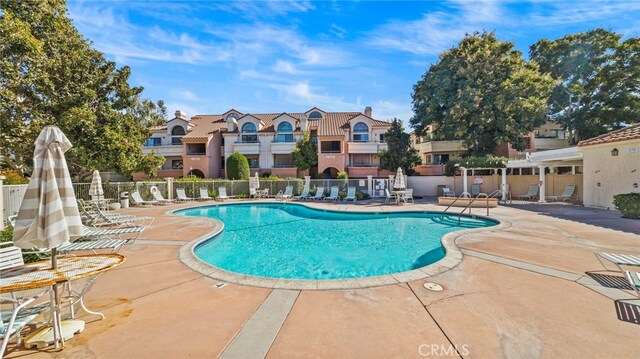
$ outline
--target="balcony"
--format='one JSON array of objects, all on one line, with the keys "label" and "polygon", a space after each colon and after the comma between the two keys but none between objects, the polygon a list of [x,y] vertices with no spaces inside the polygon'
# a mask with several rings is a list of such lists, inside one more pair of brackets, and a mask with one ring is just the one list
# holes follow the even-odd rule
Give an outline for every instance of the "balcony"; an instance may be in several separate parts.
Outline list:
[{"label": "balcony", "polygon": [[293,152],[293,151],[296,146],[296,142],[272,142],[271,145],[271,152],[274,154],[289,154]]},{"label": "balcony", "polygon": [[434,141],[423,142],[415,145],[420,153],[446,152],[456,152],[465,151],[466,147],[462,140],[438,140]]},{"label": "balcony", "polygon": [[375,154],[379,153],[382,149],[387,149],[387,144],[384,142],[378,142],[370,141],[366,142],[354,141],[349,141],[348,144],[348,152],[352,154]]},{"label": "balcony", "polygon": [[540,151],[557,149],[569,147],[569,140],[555,137],[536,137],[534,140],[534,144],[536,151]]},{"label": "balcony", "polygon": [[144,145],[142,148],[144,154],[148,154],[152,152],[158,155],[167,156],[182,156],[183,148],[182,144],[177,145],[165,144],[160,145],[156,145],[150,146]]},{"label": "balcony", "polygon": [[256,141],[257,142],[234,142],[233,146],[234,150],[246,155],[251,154],[255,154],[255,155],[259,154],[259,151],[260,143]]}]

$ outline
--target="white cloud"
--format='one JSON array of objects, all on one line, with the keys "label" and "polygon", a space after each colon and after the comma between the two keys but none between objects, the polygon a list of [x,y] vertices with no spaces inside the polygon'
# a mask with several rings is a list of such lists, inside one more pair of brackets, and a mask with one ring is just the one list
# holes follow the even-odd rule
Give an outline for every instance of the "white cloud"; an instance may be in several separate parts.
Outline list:
[{"label": "white cloud", "polygon": [[248,19],[261,19],[267,17],[272,17],[285,16],[291,13],[306,12],[315,9],[315,7],[309,0],[291,0],[263,1],[242,0],[238,1],[232,1],[219,3],[215,5],[218,9],[239,15]]},{"label": "white cloud", "polygon": [[273,70],[277,72],[293,75],[298,75],[302,73],[303,72],[296,68],[295,64],[289,61],[279,60],[277,60],[275,65],[273,66]]}]

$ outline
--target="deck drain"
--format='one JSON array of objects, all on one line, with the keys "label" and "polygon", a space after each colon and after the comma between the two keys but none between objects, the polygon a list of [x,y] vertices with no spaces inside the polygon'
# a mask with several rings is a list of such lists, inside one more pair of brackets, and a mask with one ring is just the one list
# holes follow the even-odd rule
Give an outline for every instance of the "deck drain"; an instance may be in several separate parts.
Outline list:
[{"label": "deck drain", "polygon": [[439,292],[444,290],[444,288],[440,285],[436,283],[430,282],[425,282],[423,286],[427,289],[431,291]]}]

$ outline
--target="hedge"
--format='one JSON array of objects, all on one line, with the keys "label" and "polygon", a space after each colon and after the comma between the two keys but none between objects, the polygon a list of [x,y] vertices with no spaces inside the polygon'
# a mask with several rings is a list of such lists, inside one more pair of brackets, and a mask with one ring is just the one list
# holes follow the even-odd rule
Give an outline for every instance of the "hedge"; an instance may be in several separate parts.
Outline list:
[{"label": "hedge", "polygon": [[238,152],[234,152],[231,156],[228,157],[226,164],[227,178],[231,180],[244,180],[249,179],[250,175],[250,171],[249,164],[247,159],[242,153]]},{"label": "hedge", "polygon": [[625,194],[619,194],[614,196],[614,200],[613,202],[617,209],[622,213],[623,217],[629,218],[640,219],[640,193],[627,193]]}]

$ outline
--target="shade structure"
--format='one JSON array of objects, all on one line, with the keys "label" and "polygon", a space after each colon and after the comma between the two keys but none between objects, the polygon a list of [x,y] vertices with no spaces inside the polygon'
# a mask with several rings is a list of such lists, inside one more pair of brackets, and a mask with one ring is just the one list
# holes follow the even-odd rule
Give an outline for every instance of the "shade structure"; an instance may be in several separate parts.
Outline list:
[{"label": "shade structure", "polygon": [[64,154],[72,145],[62,131],[57,126],[46,126],[36,140],[33,161],[34,165],[33,172],[18,213],[13,235],[14,244],[18,247],[25,248],[46,248],[53,249],[65,242],[75,240],[83,235],[83,227],[78,209],[74,190]]},{"label": "shade structure", "polygon": [[405,177],[403,173],[401,168],[399,167],[397,170],[396,177],[395,175],[393,186],[394,189],[402,189],[406,188],[405,179]]},{"label": "shade structure", "polygon": [[103,190],[101,178],[100,174],[98,170],[94,170],[93,173],[92,181],[90,186],[89,193],[90,196],[95,197],[95,199],[102,199],[104,195],[104,190]]}]

